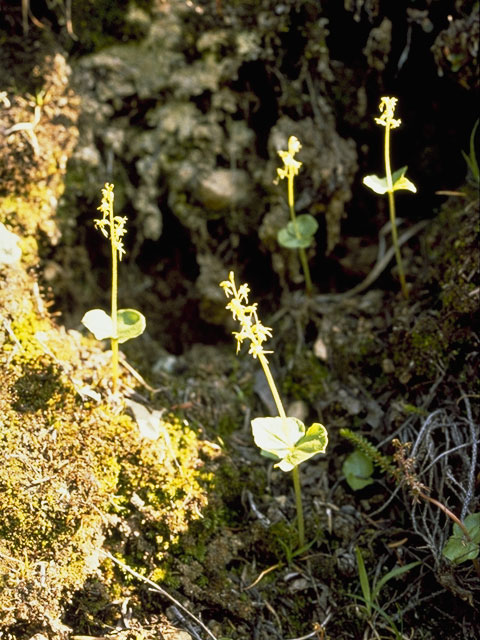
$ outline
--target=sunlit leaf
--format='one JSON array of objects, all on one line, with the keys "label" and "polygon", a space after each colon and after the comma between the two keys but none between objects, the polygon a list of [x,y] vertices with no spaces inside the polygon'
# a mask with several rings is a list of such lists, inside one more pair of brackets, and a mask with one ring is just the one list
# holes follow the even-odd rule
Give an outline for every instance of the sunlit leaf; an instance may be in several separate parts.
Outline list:
[{"label": "sunlit leaf", "polygon": [[284,471],[290,471],[304,461],[319,453],[325,452],[328,442],[328,436],[325,427],[319,423],[315,423],[307,430],[302,422],[295,418],[268,417],[252,419],[252,430],[255,442],[261,450],[262,455],[278,461],[275,466]]},{"label": "sunlit leaf", "polygon": [[88,330],[94,335],[97,340],[101,340],[112,337],[113,327],[111,317],[101,309],[92,309],[85,313],[81,321]]},{"label": "sunlit leaf", "polygon": [[305,427],[301,421],[295,418],[267,417],[262,417],[251,420],[252,431],[255,443],[263,451],[278,459],[283,459],[294,446],[297,441],[305,434]]},{"label": "sunlit leaf", "polygon": [[[393,191],[402,190],[408,190],[416,194],[417,189],[413,183],[405,177],[407,167],[406,165],[392,174],[392,181]],[[386,177],[381,178],[376,175],[370,175],[363,178],[363,183],[377,194],[384,195],[388,190],[388,186]]]},{"label": "sunlit leaf", "polygon": [[[123,343],[130,339],[137,337],[144,331],[146,324],[145,317],[141,313],[134,309],[122,309],[117,311],[117,331],[119,343]],[[97,340],[101,340],[114,337],[113,332],[113,324],[110,316],[104,311],[100,309],[94,309],[87,312],[83,317],[81,321],[88,330],[92,332]]]},{"label": "sunlit leaf", "polygon": [[298,465],[319,453],[324,453],[328,444],[328,435],[324,426],[317,422],[310,426],[305,435],[297,441],[293,449],[276,465],[283,471],[290,471]]}]

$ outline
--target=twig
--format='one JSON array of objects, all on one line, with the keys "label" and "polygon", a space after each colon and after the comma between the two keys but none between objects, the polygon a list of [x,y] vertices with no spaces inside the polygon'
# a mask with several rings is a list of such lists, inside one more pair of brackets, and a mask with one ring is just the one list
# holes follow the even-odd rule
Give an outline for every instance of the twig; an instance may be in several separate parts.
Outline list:
[{"label": "twig", "polygon": [[[336,294],[321,294],[314,297],[315,301],[319,303],[326,301],[347,298],[351,297],[361,292],[369,287],[381,274],[391,261],[395,254],[395,249],[393,245],[386,252],[382,258],[377,262],[372,270],[363,281],[348,291]],[[400,247],[423,229],[428,223],[427,219],[419,222],[402,234],[398,239],[398,246]]]},{"label": "twig", "polygon": [[471,464],[468,477],[468,484],[464,501],[461,512],[461,519],[464,520],[468,509],[469,504],[473,497],[475,484],[475,470],[477,465],[478,449],[478,425],[475,426],[472,415],[470,403],[467,395],[463,393],[462,389],[460,388],[462,394],[462,398],[465,404],[472,442]]},{"label": "twig", "polygon": [[123,569],[123,570],[149,585],[151,588],[170,600],[177,607],[194,620],[209,636],[213,640],[217,640],[217,639],[204,623],[200,620],[176,599],[156,583],[143,576],[116,558],[110,553],[102,550],[103,555],[111,560]]}]

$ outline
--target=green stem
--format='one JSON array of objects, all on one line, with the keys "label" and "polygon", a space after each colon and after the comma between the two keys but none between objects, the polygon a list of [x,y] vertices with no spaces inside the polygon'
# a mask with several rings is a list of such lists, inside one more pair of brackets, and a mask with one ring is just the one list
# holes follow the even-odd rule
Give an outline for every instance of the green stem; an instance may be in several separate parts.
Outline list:
[{"label": "green stem", "polygon": [[305,279],[305,283],[306,293],[309,297],[312,296],[313,288],[307,259],[305,250],[301,247],[299,250],[299,255],[303,270]]},{"label": "green stem", "polygon": [[[312,295],[313,290],[310,272],[305,250],[302,248],[298,248],[299,255],[304,275],[306,292],[308,296]],[[290,216],[294,225],[295,231],[297,238],[301,237],[297,228],[296,217],[294,207],[294,188],[293,190],[294,175],[290,174],[288,177],[288,203],[290,212]]]},{"label": "green stem", "polygon": [[280,417],[286,418],[286,413],[284,408],[275,383],[269,367],[268,362],[266,357],[263,353],[259,353],[258,357],[261,364],[277,408]]},{"label": "green stem", "polygon": [[111,313],[113,336],[111,339],[112,361],[112,388],[114,395],[117,391],[118,385],[118,337],[117,306],[118,284],[117,259],[117,254],[115,230],[113,215],[113,204],[110,208],[110,230],[112,254],[112,279],[111,302]]},{"label": "green stem", "polygon": [[390,125],[388,122],[385,127],[385,160],[387,187],[389,207],[390,219],[392,231],[392,238],[399,274],[402,292],[407,300],[409,296],[405,278],[402,259],[398,241],[398,237],[396,223],[395,205],[393,184],[392,177],[390,159]]},{"label": "green stem", "polygon": [[298,465],[293,468],[292,472],[295,495],[297,514],[298,535],[299,541],[299,548],[302,548],[305,544],[304,523],[303,510],[301,490],[299,474],[299,469]]}]

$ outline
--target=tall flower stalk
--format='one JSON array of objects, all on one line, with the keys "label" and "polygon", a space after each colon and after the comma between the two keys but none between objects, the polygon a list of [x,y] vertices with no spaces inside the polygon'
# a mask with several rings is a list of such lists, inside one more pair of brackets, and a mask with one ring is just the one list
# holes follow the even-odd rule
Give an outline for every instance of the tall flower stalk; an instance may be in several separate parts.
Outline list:
[{"label": "tall flower stalk", "polygon": [[228,280],[221,282],[220,285],[230,300],[226,306],[240,326],[240,332],[233,332],[237,345],[237,354],[244,340],[250,341],[249,353],[254,359],[258,358],[264,372],[278,412],[278,417],[257,418],[251,421],[255,443],[260,447],[262,454],[277,461],[275,465],[284,471],[292,471],[296,505],[299,547],[303,547],[305,543],[303,508],[299,472],[299,464],[316,454],[325,451],[328,441],[326,429],[316,422],[307,430],[301,421],[287,416],[270,369],[267,355],[274,352],[265,350],[263,344],[272,334],[272,329],[263,325],[257,315],[257,303],[249,304],[248,297],[250,290],[248,284],[242,284],[237,289],[234,273],[230,271]]},{"label": "tall flower stalk", "polygon": [[117,307],[118,285],[118,266],[117,261],[121,261],[125,251],[122,239],[126,232],[125,226],[127,221],[126,217],[114,216],[114,185],[107,182],[102,190],[102,200],[98,209],[104,216],[100,219],[94,219],[95,227],[99,229],[105,237],[110,238],[111,248],[112,282],[111,291],[111,309],[112,331],[111,343],[112,357],[112,381],[113,393],[116,393],[118,386],[118,330]]},{"label": "tall flower stalk", "polygon": [[290,136],[288,142],[288,146],[287,150],[279,150],[278,153],[282,160],[284,166],[277,168],[277,180],[287,178],[287,195],[291,222],[278,232],[278,240],[281,245],[287,248],[298,250],[299,255],[305,280],[305,287],[307,295],[312,295],[313,290],[311,277],[305,249],[309,247],[313,241],[313,237],[318,227],[316,220],[310,214],[304,214],[297,217],[295,212],[294,179],[303,163],[295,159],[295,155],[301,150],[301,142],[294,136]]},{"label": "tall flower stalk", "polygon": [[395,204],[393,184],[390,159],[390,130],[396,128],[401,125],[401,119],[394,119],[394,114],[397,98],[383,97],[379,106],[382,116],[375,118],[375,122],[380,125],[385,127],[384,148],[385,167],[386,171],[388,201],[392,234],[392,239],[394,246],[402,292],[405,298],[408,298],[408,293],[401,254],[398,242],[398,236],[396,223]]},{"label": "tall flower stalk", "polygon": [[407,167],[403,167],[399,170],[393,173],[391,169],[390,152],[390,130],[400,126],[402,120],[394,118],[395,109],[398,99],[394,97],[382,97],[379,106],[381,115],[375,118],[375,122],[380,125],[385,127],[384,146],[384,158],[386,174],[386,178],[379,178],[373,175],[367,176],[363,179],[364,184],[379,194],[387,193],[388,197],[390,219],[392,234],[392,238],[399,274],[402,293],[407,300],[409,296],[398,239],[396,219],[394,191],[399,190],[408,190],[415,193],[416,189],[415,185],[405,177]]},{"label": "tall flower stalk", "polygon": [[127,217],[114,216],[114,185],[107,182],[102,190],[102,200],[98,209],[102,214],[102,218],[94,219],[95,227],[99,229],[105,237],[110,240],[111,248],[112,281],[111,286],[111,313],[110,317],[102,309],[92,309],[83,316],[82,322],[95,336],[99,341],[110,337],[112,356],[112,390],[115,395],[118,389],[119,371],[118,365],[119,359],[119,344],[138,336],[144,331],[146,324],[145,317],[135,309],[117,309],[118,285],[118,264],[125,252],[123,240],[126,230]]}]

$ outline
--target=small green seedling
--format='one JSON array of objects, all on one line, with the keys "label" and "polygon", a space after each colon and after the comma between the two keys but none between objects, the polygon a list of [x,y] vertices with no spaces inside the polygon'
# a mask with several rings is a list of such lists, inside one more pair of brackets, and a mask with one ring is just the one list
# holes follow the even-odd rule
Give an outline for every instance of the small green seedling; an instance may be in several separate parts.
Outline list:
[{"label": "small green seedling", "polygon": [[145,317],[138,311],[134,309],[117,309],[118,277],[117,257],[120,262],[125,250],[122,239],[126,232],[127,217],[114,216],[113,205],[114,199],[113,184],[106,183],[102,191],[102,202],[98,208],[103,214],[102,219],[95,219],[95,227],[99,228],[103,235],[111,240],[112,271],[111,315],[100,309],[92,309],[83,315],[82,322],[94,335],[96,339],[101,340],[110,338],[112,353],[112,385],[113,393],[117,393],[118,383],[118,345],[123,343],[142,334],[146,325]]},{"label": "small green seedling", "polygon": [[360,549],[356,546],[355,551],[362,595],[363,596],[353,595],[354,598],[363,602],[366,614],[369,619],[373,618],[374,612],[381,616],[385,620],[396,639],[403,640],[403,635],[397,627],[393,620],[379,604],[379,596],[382,589],[387,582],[400,576],[420,564],[420,560],[402,566],[396,567],[384,575],[371,586],[368,577],[362,554]]},{"label": "small green seedling", "polygon": [[446,543],[442,551],[443,555],[455,564],[459,564],[469,560],[474,560],[479,556],[480,542],[480,512],[471,514],[464,519],[463,524],[469,535],[469,541],[465,536],[460,527],[454,522],[452,534]]},{"label": "small green seedling", "polygon": [[257,314],[257,303],[249,304],[248,297],[250,290],[248,284],[242,284],[237,290],[234,273],[230,271],[229,279],[220,283],[227,297],[232,299],[225,307],[232,313],[234,319],[240,323],[241,331],[233,333],[237,343],[237,354],[244,340],[250,340],[249,354],[260,361],[278,411],[279,416],[256,418],[250,422],[255,443],[261,450],[261,454],[276,461],[274,466],[286,472],[292,471],[296,503],[299,547],[305,546],[303,510],[299,474],[299,464],[317,454],[325,452],[328,442],[328,435],[324,426],[316,422],[307,429],[301,421],[292,417],[287,417],[270,369],[266,355],[273,352],[264,350],[263,345],[266,339],[272,335],[272,330],[262,324]]},{"label": "small green seedling", "polygon": [[306,291],[308,295],[312,295],[312,283],[307,259],[305,251],[312,244],[314,235],[318,228],[318,224],[314,217],[309,214],[303,214],[297,217],[295,213],[294,186],[294,179],[303,163],[293,158],[301,148],[301,144],[295,136],[290,136],[288,143],[288,150],[280,150],[278,153],[282,159],[284,164],[284,168],[277,168],[277,180],[287,178],[288,190],[288,203],[291,219],[287,225],[278,232],[277,237],[279,244],[287,249],[298,250],[301,263],[304,274]]},{"label": "small green seedling", "polygon": [[390,130],[398,127],[401,123],[401,119],[394,119],[394,114],[397,98],[393,97],[382,97],[379,107],[381,113],[380,117],[375,118],[375,122],[380,125],[385,127],[385,136],[384,149],[386,176],[383,178],[373,175],[366,176],[363,180],[363,183],[379,195],[388,194],[389,209],[392,232],[392,237],[399,273],[402,292],[405,298],[408,298],[408,290],[406,284],[403,266],[398,239],[396,223],[394,192],[398,190],[406,190],[416,193],[416,187],[405,175],[407,167],[403,167],[392,174],[390,159]]}]

